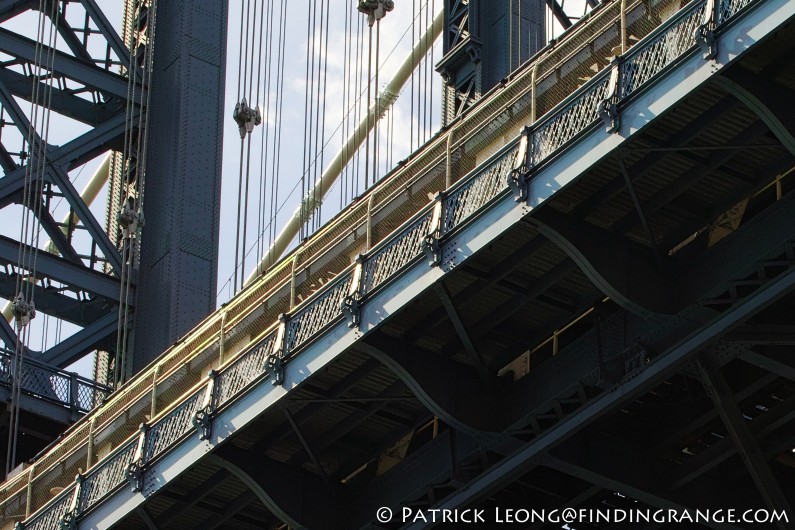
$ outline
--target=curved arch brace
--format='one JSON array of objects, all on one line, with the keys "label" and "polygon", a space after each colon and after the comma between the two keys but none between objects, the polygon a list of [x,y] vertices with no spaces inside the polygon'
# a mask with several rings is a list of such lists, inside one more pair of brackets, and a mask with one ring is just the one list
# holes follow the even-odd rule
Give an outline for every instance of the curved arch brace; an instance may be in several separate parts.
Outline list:
[{"label": "curved arch brace", "polygon": [[568,255],[596,287],[625,309],[642,316],[654,313],[672,314],[676,310],[674,299],[666,281],[651,258],[651,252],[620,237],[592,225],[557,212],[549,208],[540,208],[532,212],[528,219],[540,232]]},{"label": "curved arch brace", "polygon": [[789,153],[795,156],[795,137],[781,118],[787,119],[791,124],[795,125],[795,115],[791,108],[791,93],[781,96],[775,93],[775,89],[770,82],[760,82],[750,75],[742,71],[731,71],[725,75],[715,76],[713,83],[727,93],[733,96],[751,110],[760,120],[764,122],[781,144],[787,149]]},{"label": "curved arch brace", "polygon": [[257,499],[277,517],[292,528],[303,530],[314,530],[332,528],[340,513],[339,506],[332,498],[320,478],[304,470],[273,460],[262,455],[253,455],[225,444],[213,454],[216,461],[244,484],[256,495]]},{"label": "curved arch brace", "polygon": [[403,381],[424,406],[443,421],[457,430],[473,434],[481,431],[492,432],[501,431],[494,413],[496,404],[494,398],[486,393],[476,371],[466,366],[438,355],[419,350],[409,345],[376,333],[357,345],[358,349],[376,359],[385,365]]}]

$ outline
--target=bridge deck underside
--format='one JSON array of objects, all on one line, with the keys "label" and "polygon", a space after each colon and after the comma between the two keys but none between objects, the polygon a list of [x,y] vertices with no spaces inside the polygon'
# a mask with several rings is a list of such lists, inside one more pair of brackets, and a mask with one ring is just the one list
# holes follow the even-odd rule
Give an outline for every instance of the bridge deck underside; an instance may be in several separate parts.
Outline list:
[{"label": "bridge deck underside", "polygon": [[[322,370],[119,523],[117,528],[280,528],[287,524],[318,528],[359,528],[371,522],[379,505],[429,507],[459,502],[472,506],[543,507],[590,506],[781,507],[781,499],[795,498],[795,362],[788,353],[795,339],[795,297],[787,289],[737,327],[726,326],[717,339],[698,344],[671,367],[619,398],[613,390],[706,323],[722,317],[770,283],[792,272],[795,200],[795,152],[788,143],[795,128],[790,102],[795,99],[795,28],[789,25],[653,123],[639,135],[556,194],[519,223]],[[499,474],[500,464],[514,464],[515,472]],[[608,403],[596,414],[585,414],[596,403]]]}]

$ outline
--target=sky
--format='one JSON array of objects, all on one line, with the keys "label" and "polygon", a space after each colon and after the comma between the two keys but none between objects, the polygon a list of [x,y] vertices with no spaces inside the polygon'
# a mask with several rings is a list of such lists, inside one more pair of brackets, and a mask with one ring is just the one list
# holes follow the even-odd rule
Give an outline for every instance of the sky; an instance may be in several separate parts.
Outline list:
[{"label": "sky", "polygon": [[[252,131],[245,270],[238,275],[248,277],[261,255],[299,204],[303,187],[316,180],[364,114],[367,103],[368,28],[363,14],[356,12],[354,0],[230,0],[227,42],[227,60],[222,172],[221,218],[217,295],[218,306],[231,298],[235,291],[231,280],[240,261],[235,259],[236,235],[243,223],[238,214],[238,184],[241,165],[239,132],[232,115],[243,79],[250,85],[249,104],[262,107],[264,122]],[[432,66],[441,58],[441,39],[437,40],[431,53],[413,75],[379,125],[379,166],[375,176],[381,177],[439,129],[442,83]],[[371,98],[388,83],[443,4],[443,0],[396,0],[394,10],[386,14],[373,36],[371,83]],[[307,235],[364,190],[364,147],[355,163],[351,164],[328,194],[317,222],[308,228]],[[35,320],[30,347],[37,350],[48,346],[73,332],[74,328],[44,316]],[[64,144],[89,128],[68,118],[53,114],[47,134],[41,131],[51,145]],[[0,234],[19,239],[23,210],[18,205],[0,210]],[[31,36],[36,35],[37,13],[28,12],[0,24],[6,28]],[[120,31],[123,9],[122,0],[96,0],[106,17]],[[80,191],[102,161],[102,156],[70,173],[70,178]],[[22,137],[11,127],[2,127],[2,141],[10,150],[21,149]],[[90,207],[96,218],[105,223],[107,194],[104,189]],[[69,212],[65,202],[55,197],[52,212],[59,221]],[[280,22],[284,21],[284,76],[279,75]],[[88,253],[89,239],[78,230],[74,241],[78,251]],[[567,0],[565,6],[570,13],[582,13],[585,0]],[[102,36],[89,36],[89,49],[104,50]],[[80,373],[90,373],[90,356],[72,367]],[[73,26],[79,25],[80,13],[66,12]],[[563,31],[549,16],[548,25],[556,35]],[[34,111],[28,102],[17,101],[30,117]],[[57,38],[56,48],[66,50],[65,44]],[[43,247],[47,236],[40,236],[39,247]]]}]

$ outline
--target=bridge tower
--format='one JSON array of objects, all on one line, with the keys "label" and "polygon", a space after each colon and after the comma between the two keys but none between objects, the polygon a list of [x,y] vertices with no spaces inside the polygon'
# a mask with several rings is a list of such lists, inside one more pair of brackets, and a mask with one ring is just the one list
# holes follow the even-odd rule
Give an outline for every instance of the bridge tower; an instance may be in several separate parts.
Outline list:
[{"label": "bridge tower", "polygon": [[216,294],[221,178],[222,125],[225,79],[226,35],[228,0],[204,0],[200,2],[160,2],[157,11],[158,32],[154,49],[154,68],[150,98],[150,129],[147,154],[147,173],[144,211],[145,221],[142,234],[138,289],[134,322],[134,344],[128,346],[134,354],[125,367],[128,374],[136,373],[215,308]]},{"label": "bridge tower", "polygon": [[447,125],[504,78],[546,44],[544,23],[545,5],[541,2],[530,0],[511,0],[507,2],[487,2],[479,0],[444,0],[445,26],[443,34],[444,58],[435,66],[445,81],[442,105],[442,125]]}]

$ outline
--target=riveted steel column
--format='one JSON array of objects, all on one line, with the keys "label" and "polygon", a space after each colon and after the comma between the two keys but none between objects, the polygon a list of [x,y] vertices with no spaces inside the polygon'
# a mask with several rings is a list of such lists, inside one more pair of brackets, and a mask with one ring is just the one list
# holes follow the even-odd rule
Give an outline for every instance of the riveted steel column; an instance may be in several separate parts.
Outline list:
[{"label": "riveted steel column", "polygon": [[138,371],[215,308],[216,296],[221,176],[222,128],[228,0],[204,0],[200,2],[162,2],[158,4],[154,57],[144,210],[145,222],[141,239],[140,281],[136,308],[133,372]]}]

